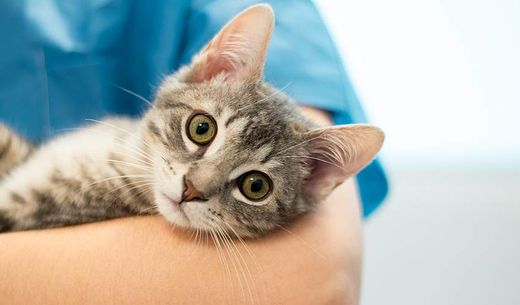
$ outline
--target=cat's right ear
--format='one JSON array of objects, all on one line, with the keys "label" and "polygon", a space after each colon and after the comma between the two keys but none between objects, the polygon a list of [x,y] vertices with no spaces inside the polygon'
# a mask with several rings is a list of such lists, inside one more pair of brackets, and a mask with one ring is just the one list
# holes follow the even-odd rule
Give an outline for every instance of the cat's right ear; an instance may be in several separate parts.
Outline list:
[{"label": "cat's right ear", "polygon": [[250,81],[257,82],[262,80],[264,64],[268,46],[274,26],[274,13],[271,7],[265,4],[258,4],[250,7],[240,13],[229,22],[208,44],[199,54],[195,56],[190,67],[182,77],[181,81],[197,83],[208,81],[217,76],[222,74],[226,80]]},{"label": "cat's right ear", "polygon": [[381,148],[384,140],[384,133],[378,128],[370,125],[360,124],[354,124],[350,125],[343,125],[324,128],[311,131],[307,136],[306,144],[309,155],[305,158],[310,165],[311,171],[303,186],[303,192],[305,196],[309,196],[315,200],[321,201],[336,187],[350,177],[356,174],[373,160]]}]

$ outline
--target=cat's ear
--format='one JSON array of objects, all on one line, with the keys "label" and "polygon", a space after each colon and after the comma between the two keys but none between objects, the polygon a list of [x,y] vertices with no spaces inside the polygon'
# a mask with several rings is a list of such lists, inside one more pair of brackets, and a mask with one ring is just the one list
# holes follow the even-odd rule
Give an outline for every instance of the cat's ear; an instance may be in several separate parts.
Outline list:
[{"label": "cat's ear", "polygon": [[350,177],[356,174],[373,160],[383,144],[384,138],[384,134],[379,128],[369,125],[355,124],[353,125],[343,125],[314,130],[308,133],[307,144],[308,155],[307,159],[311,166],[311,172],[303,187],[303,194],[317,200],[322,200],[336,187]]},{"label": "cat's ear", "polygon": [[195,56],[186,76],[184,81],[191,82],[202,82],[207,81],[220,74],[224,74],[225,79],[234,80],[239,80],[260,81],[263,76],[263,68],[268,46],[274,26],[274,13],[270,6],[265,4],[261,4],[252,6],[243,11],[231,20],[208,44],[199,54]]}]

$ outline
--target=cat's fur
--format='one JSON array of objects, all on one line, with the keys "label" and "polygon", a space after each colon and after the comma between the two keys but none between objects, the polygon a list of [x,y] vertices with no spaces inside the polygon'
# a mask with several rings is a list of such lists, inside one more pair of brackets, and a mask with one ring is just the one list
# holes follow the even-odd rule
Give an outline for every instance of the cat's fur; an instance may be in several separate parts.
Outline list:
[{"label": "cat's fur", "polygon": [[[209,230],[219,229],[242,236],[257,236],[274,229],[298,215],[311,209],[347,178],[354,175],[371,161],[382,145],[383,135],[379,129],[368,125],[353,125],[319,128],[302,117],[294,103],[287,96],[262,82],[264,60],[274,23],[274,14],[268,5],[258,5],[247,9],[229,23],[194,59],[191,65],[183,68],[163,82],[151,107],[139,121],[126,118],[110,118],[52,140],[33,151],[29,144],[0,125],[0,178],[0,224],[0,232],[64,226],[132,215],[161,213],[169,222],[187,228]],[[207,146],[198,146],[187,137],[185,125],[188,117],[199,110],[211,115],[217,123],[218,131],[213,141]],[[237,188],[237,177],[251,170],[262,171],[272,180],[272,189],[269,195],[258,203],[248,200]],[[206,199],[181,202],[186,180],[190,180]]]}]

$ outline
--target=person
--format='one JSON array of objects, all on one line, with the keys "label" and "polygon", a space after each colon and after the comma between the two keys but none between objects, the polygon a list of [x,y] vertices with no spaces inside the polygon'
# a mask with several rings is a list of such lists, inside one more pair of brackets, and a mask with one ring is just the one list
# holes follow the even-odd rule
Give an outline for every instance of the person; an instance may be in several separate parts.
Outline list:
[{"label": "person", "polygon": [[[214,247],[194,242],[186,232],[172,230],[160,217],[138,217],[50,230],[21,232],[0,235],[0,298],[10,304],[56,303],[79,304],[99,304],[110,298],[114,304],[152,303],[157,304],[235,304],[245,299],[237,290],[258,301],[268,297],[270,304],[354,304],[358,302],[361,265],[361,214],[368,216],[380,205],[387,193],[387,182],[380,163],[377,159],[356,177],[357,187],[352,179],[341,186],[314,212],[300,218],[287,229],[258,240],[249,240],[237,253],[251,259],[261,272],[247,264],[249,276],[234,274],[222,267],[232,260]],[[140,97],[153,97],[153,91],[164,77],[186,63],[232,16],[258,1],[131,1],[99,0],[66,2],[49,0],[41,2],[5,1],[0,4],[0,39],[4,46],[0,51],[0,120],[34,142],[39,143],[57,134],[82,125],[85,119],[96,119],[109,115],[139,116],[146,108]],[[271,4],[277,15],[275,31],[269,49],[265,71],[265,79],[286,92],[299,103],[307,116],[322,124],[339,124],[365,122],[366,118],[336,49],[315,5],[305,0],[263,1]],[[241,282],[249,287],[236,286]]]}]

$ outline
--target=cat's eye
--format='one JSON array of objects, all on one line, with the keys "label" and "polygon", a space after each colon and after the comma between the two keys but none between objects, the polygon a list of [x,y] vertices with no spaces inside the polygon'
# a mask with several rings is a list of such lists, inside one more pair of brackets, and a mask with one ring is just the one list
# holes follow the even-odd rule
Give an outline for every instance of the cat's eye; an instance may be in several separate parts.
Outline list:
[{"label": "cat's eye", "polygon": [[254,201],[258,201],[264,199],[269,193],[272,187],[271,181],[267,175],[261,172],[257,171],[252,171],[240,176],[237,180],[237,184],[240,191],[245,197],[249,199]]},{"label": "cat's eye", "polygon": [[199,145],[207,145],[213,140],[217,133],[217,125],[213,118],[207,114],[201,113],[196,113],[191,116],[188,120],[186,126],[186,132],[190,140]]}]

